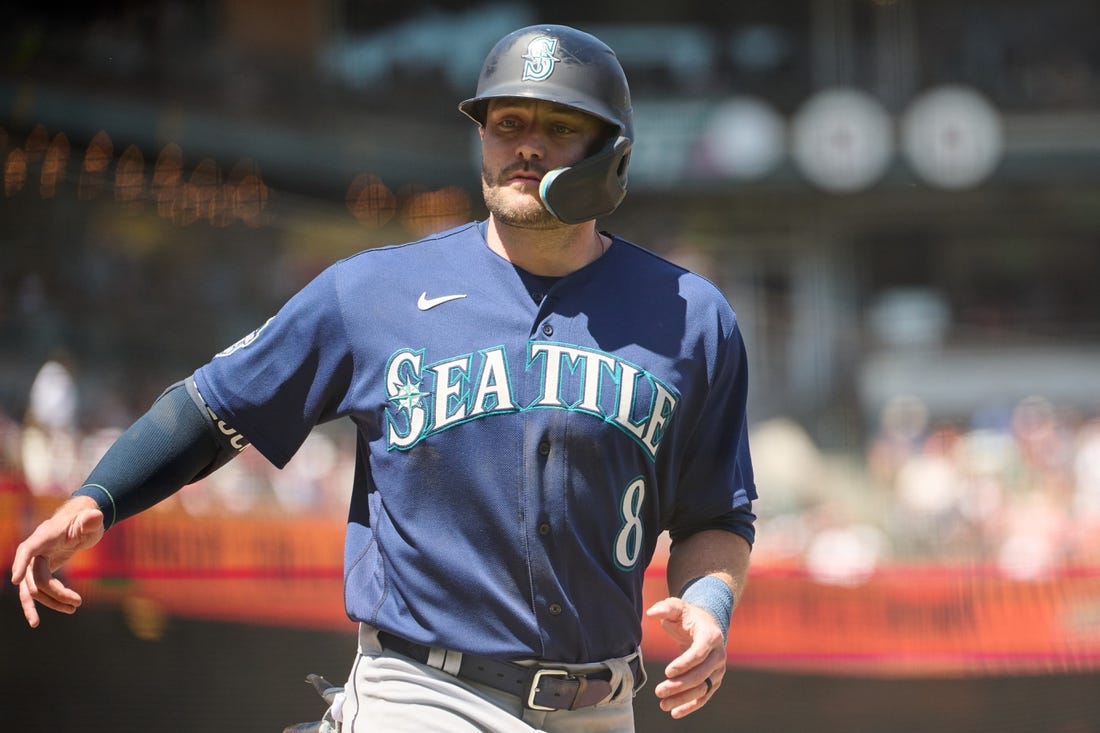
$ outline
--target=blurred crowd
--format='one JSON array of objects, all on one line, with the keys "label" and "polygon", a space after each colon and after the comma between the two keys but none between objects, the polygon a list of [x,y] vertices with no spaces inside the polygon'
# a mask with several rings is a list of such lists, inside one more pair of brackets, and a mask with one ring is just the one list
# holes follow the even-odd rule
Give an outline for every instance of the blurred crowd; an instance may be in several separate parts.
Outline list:
[{"label": "blurred crowd", "polygon": [[[351,424],[333,424],[319,427],[305,442],[289,465],[278,471],[252,448],[212,475],[183,489],[153,511],[182,511],[192,515],[262,515],[344,517],[346,513],[354,464],[354,435]],[[27,413],[20,422],[0,413],[0,489],[60,500],[79,487],[98,461],[127,425],[82,429],[77,421],[79,396],[77,383],[69,369],[59,361],[49,360],[39,369],[29,393]]]},{"label": "blurred crowd", "polygon": [[936,419],[920,400],[901,395],[887,404],[862,455],[829,457],[818,450],[799,426],[787,420],[773,420],[756,426],[752,445],[760,490],[757,562],[798,562],[824,581],[857,582],[883,564],[930,560],[1020,579],[1037,579],[1094,565],[1100,560],[1100,442],[1100,416],[1060,409],[1041,396],[1028,397],[1011,406],[980,411],[963,419]]},{"label": "blurred crowd", "polygon": [[[780,417],[752,425],[751,440],[759,492],[757,564],[801,567],[822,582],[858,583],[883,565],[927,562],[968,567],[1018,579],[1037,579],[1100,564],[1100,415],[1070,413],[1037,396],[957,420],[937,420],[919,400],[901,395],[884,407],[877,427],[861,455],[835,455],[822,451],[799,424]],[[248,515],[344,518],[354,466],[354,430],[345,420],[317,428],[285,469],[276,470],[252,448],[212,476],[182,490],[153,511],[177,511],[195,515]],[[78,385],[64,364],[50,359],[37,371],[23,418],[0,417],[0,488],[33,496],[62,498],[79,485],[124,426],[81,429],[77,422]]]}]

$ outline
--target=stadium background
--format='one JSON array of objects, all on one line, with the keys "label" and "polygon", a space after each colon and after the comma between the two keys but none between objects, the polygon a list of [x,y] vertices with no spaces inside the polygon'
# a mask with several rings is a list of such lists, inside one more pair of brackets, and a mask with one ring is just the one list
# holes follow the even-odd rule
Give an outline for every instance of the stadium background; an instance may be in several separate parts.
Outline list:
[{"label": "stadium background", "polygon": [[[802,0],[780,3],[403,3],[384,1],[167,0],[52,6],[10,3],[0,17],[0,561],[41,515],[78,484],[115,434],[142,412],[161,389],[264,321],[289,295],[334,258],[482,217],[472,132],[454,104],[473,88],[484,51],[507,30],[544,19],[589,28],[616,48],[633,82],[638,136],[629,197],[604,226],[706,274],[725,290],[740,315],[753,364],[750,421],[762,500],[751,587],[733,625],[728,679],[718,701],[674,726],[643,692],[640,731],[1100,731],[1100,266],[1100,7],[1093,1]],[[75,618],[48,615],[36,632],[24,628],[10,584],[0,596],[0,722],[8,730],[270,730],[319,715],[321,703],[301,680],[311,670],[339,680],[349,666],[353,635],[340,616],[339,545],[350,458],[348,425],[322,428],[284,472],[272,471],[253,453],[124,526],[70,572],[90,601]],[[653,673],[668,652],[647,635]]]}]

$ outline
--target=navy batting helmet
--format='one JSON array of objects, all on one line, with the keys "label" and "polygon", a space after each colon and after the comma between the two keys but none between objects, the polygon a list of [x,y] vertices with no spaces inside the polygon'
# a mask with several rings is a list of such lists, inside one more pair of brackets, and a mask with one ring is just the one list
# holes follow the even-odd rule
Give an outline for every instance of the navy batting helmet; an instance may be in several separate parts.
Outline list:
[{"label": "navy batting helmet", "polygon": [[484,126],[489,100],[496,98],[528,98],[553,102],[591,114],[611,126],[615,131],[600,150],[574,165],[549,171],[540,184],[540,194],[548,211],[564,223],[577,223],[608,214],[615,210],[626,194],[627,170],[634,135],[630,94],[625,74],[613,50],[596,37],[570,27],[558,25],[536,25],[514,31],[499,41],[487,56],[480,75],[476,95],[460,104],[459,109],[480,125]]}]

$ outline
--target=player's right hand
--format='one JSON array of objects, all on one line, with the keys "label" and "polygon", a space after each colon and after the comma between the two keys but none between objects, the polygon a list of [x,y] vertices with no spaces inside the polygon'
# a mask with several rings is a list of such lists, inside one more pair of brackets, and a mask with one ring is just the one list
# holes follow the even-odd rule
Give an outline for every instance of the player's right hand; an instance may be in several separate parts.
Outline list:
[{"label": "player's right hand", "polygon": [[78,551],[94,546],[102,537],[105,531],[103,514],[90,497],[78,496],[66,501],[51,517],[40,524],[29,537],[17,547],[12,567],[12,583],[19,586],[19,595],[24,614],[30,627],[38,627],[40,620],[36,603],[59,612],[73,614],[82,602],[81,596],[52,575]]}]

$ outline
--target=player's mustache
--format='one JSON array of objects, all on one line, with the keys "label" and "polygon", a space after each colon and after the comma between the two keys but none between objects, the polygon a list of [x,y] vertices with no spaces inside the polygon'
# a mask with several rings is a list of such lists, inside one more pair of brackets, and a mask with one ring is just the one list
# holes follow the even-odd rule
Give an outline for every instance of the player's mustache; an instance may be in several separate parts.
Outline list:
[{"label": "player's mustache", "polygon": [[521,161],[508,166],[503,169],[499,176],[499,182],[504,185],[510,177],[515,173],[519,172],[532,173],[536,174],[540,179],[544,176],[548,169],[538,165],[533,164],[529,161]]}]

